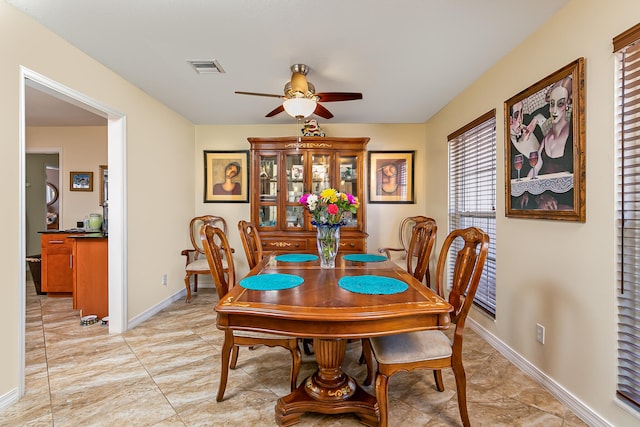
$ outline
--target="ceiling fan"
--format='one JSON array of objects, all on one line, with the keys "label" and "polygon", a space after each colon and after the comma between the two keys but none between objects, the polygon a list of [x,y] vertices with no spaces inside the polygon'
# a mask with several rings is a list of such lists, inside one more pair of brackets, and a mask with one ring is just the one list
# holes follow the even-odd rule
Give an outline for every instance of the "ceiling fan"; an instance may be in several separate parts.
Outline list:
[{"label": "ceiling fan", "polygon": [[344,92],[324,92],[316,93],[314,85],[305,78],[310,68],[304,64],[295,64],[291,66],[292,76],[290,82],[286,83],[284,90],[284,95],[239,91],[235,91],[236,94],[271,97],[279,98],[284,100],[282,104],[264,116],[267,117],[272,117],[284,111],[293,117],[298,118],[305,118],[313,114],[329,120],[333,115],[330,111],[320,104],[320,102],[328,102],[345,101],[362,99],[362,93]]}]

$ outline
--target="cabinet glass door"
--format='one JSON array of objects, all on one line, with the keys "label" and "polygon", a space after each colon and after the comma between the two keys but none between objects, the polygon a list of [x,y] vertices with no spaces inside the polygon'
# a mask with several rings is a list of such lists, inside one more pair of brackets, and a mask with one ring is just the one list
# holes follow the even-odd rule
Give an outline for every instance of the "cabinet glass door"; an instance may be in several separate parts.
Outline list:
[{"label": "cabinet glass door", "polygon": [[287,203],[297,202],[302,195],[305,189],[304,184],[304,155],[298,153],[296,154],[286,154],[285,157],[286,179],[287,183]]},{"label": "cabinet glass door", "polygon": [[327,154],[312,154],[311,169],[311,192],[318,194],[323,190],[331,187],[330,178],[332,176],[331,163],[331,155]]},{"label": "cabinet glass door", "polygon": [[[363,195],[358,194],[358,172],[357,170],[358,160],[356,156],[339,156],[338,161],[340,169],[338,179],[338,191],[345,193],[349,193],[355,196],[363,203]],[[348,213],[343,216],[346,226],[358,227],[358,220],[357,215],[353,215]]]},{"label": "cabinet glass door", "polygon": [[275,227],[277,223],[278,219],[276,203],[277,203],[278,185],[278,164],[276,155],[262,155],[258,157],[260,166],[258,192],[259,190],[259,203],[258,210],[260,220],[258,226],[262,228],[267,227]]},{"label": "cabinet glass door", "polygon": [[277,211],[276,206],[259,206],[259,215],[260,221],[259,225],[261,228],[270,227],[275,227],[277,223]]},{"label": "cabinet glass door", "polygon": [[298,152],[294,153],[289,153],[285,154],[286,182],[286,194],[285,207],[286,211],[285,216],[284,228],[291,229],[301,229],[304,225],[304,208],[297,202],[305,192],[304,154]]}]

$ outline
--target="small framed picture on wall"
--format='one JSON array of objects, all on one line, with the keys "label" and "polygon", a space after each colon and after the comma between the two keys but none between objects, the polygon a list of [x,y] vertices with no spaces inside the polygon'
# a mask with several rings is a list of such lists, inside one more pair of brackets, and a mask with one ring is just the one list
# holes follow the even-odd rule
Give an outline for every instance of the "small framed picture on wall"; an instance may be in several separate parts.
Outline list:
[{"label": "small framed picture on wall", "polygon": [[93,172],[70,172],[70,191],[85,191],[89,192],[93,191]]}]

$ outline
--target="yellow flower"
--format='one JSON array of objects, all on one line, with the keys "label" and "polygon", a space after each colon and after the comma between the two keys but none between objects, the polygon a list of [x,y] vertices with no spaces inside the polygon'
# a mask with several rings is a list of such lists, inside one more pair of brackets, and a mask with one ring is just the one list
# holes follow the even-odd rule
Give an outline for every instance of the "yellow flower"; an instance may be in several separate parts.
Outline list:
[{"label": "yellow flower", "polygon": [[332,188],[328,188],[321,191],[320,196],[326,203],[336,203],[338,199],[337,194],[337,190],[336,190]]}]

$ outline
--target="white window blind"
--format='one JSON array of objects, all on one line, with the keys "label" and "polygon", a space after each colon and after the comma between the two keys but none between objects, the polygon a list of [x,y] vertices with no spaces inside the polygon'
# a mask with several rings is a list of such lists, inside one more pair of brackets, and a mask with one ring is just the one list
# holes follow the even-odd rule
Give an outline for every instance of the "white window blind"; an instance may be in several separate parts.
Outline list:
[{"label": "white window blind", "polygon": [[618,290],[618,374],[617,395],[640,411],[640,24],[613,39],[614,49],[618,57],[617,79],[617,147],[618,173],[617,192]]},{"label": "white window blind", "polygon": [[[495,110],[492,110],[448,136],[449,162],[449,231],[473,226],[481,229],[490,235],[489,253],[484,268],[483,275],[473,303],[495,317],[496,307],[496,214],[495,210],[496,190],[496,145]],[[452,273],[455,260],[455,256],[449,258],[449,272]],[[459,251],[462,247],[452,247],[451,251]]]}]

